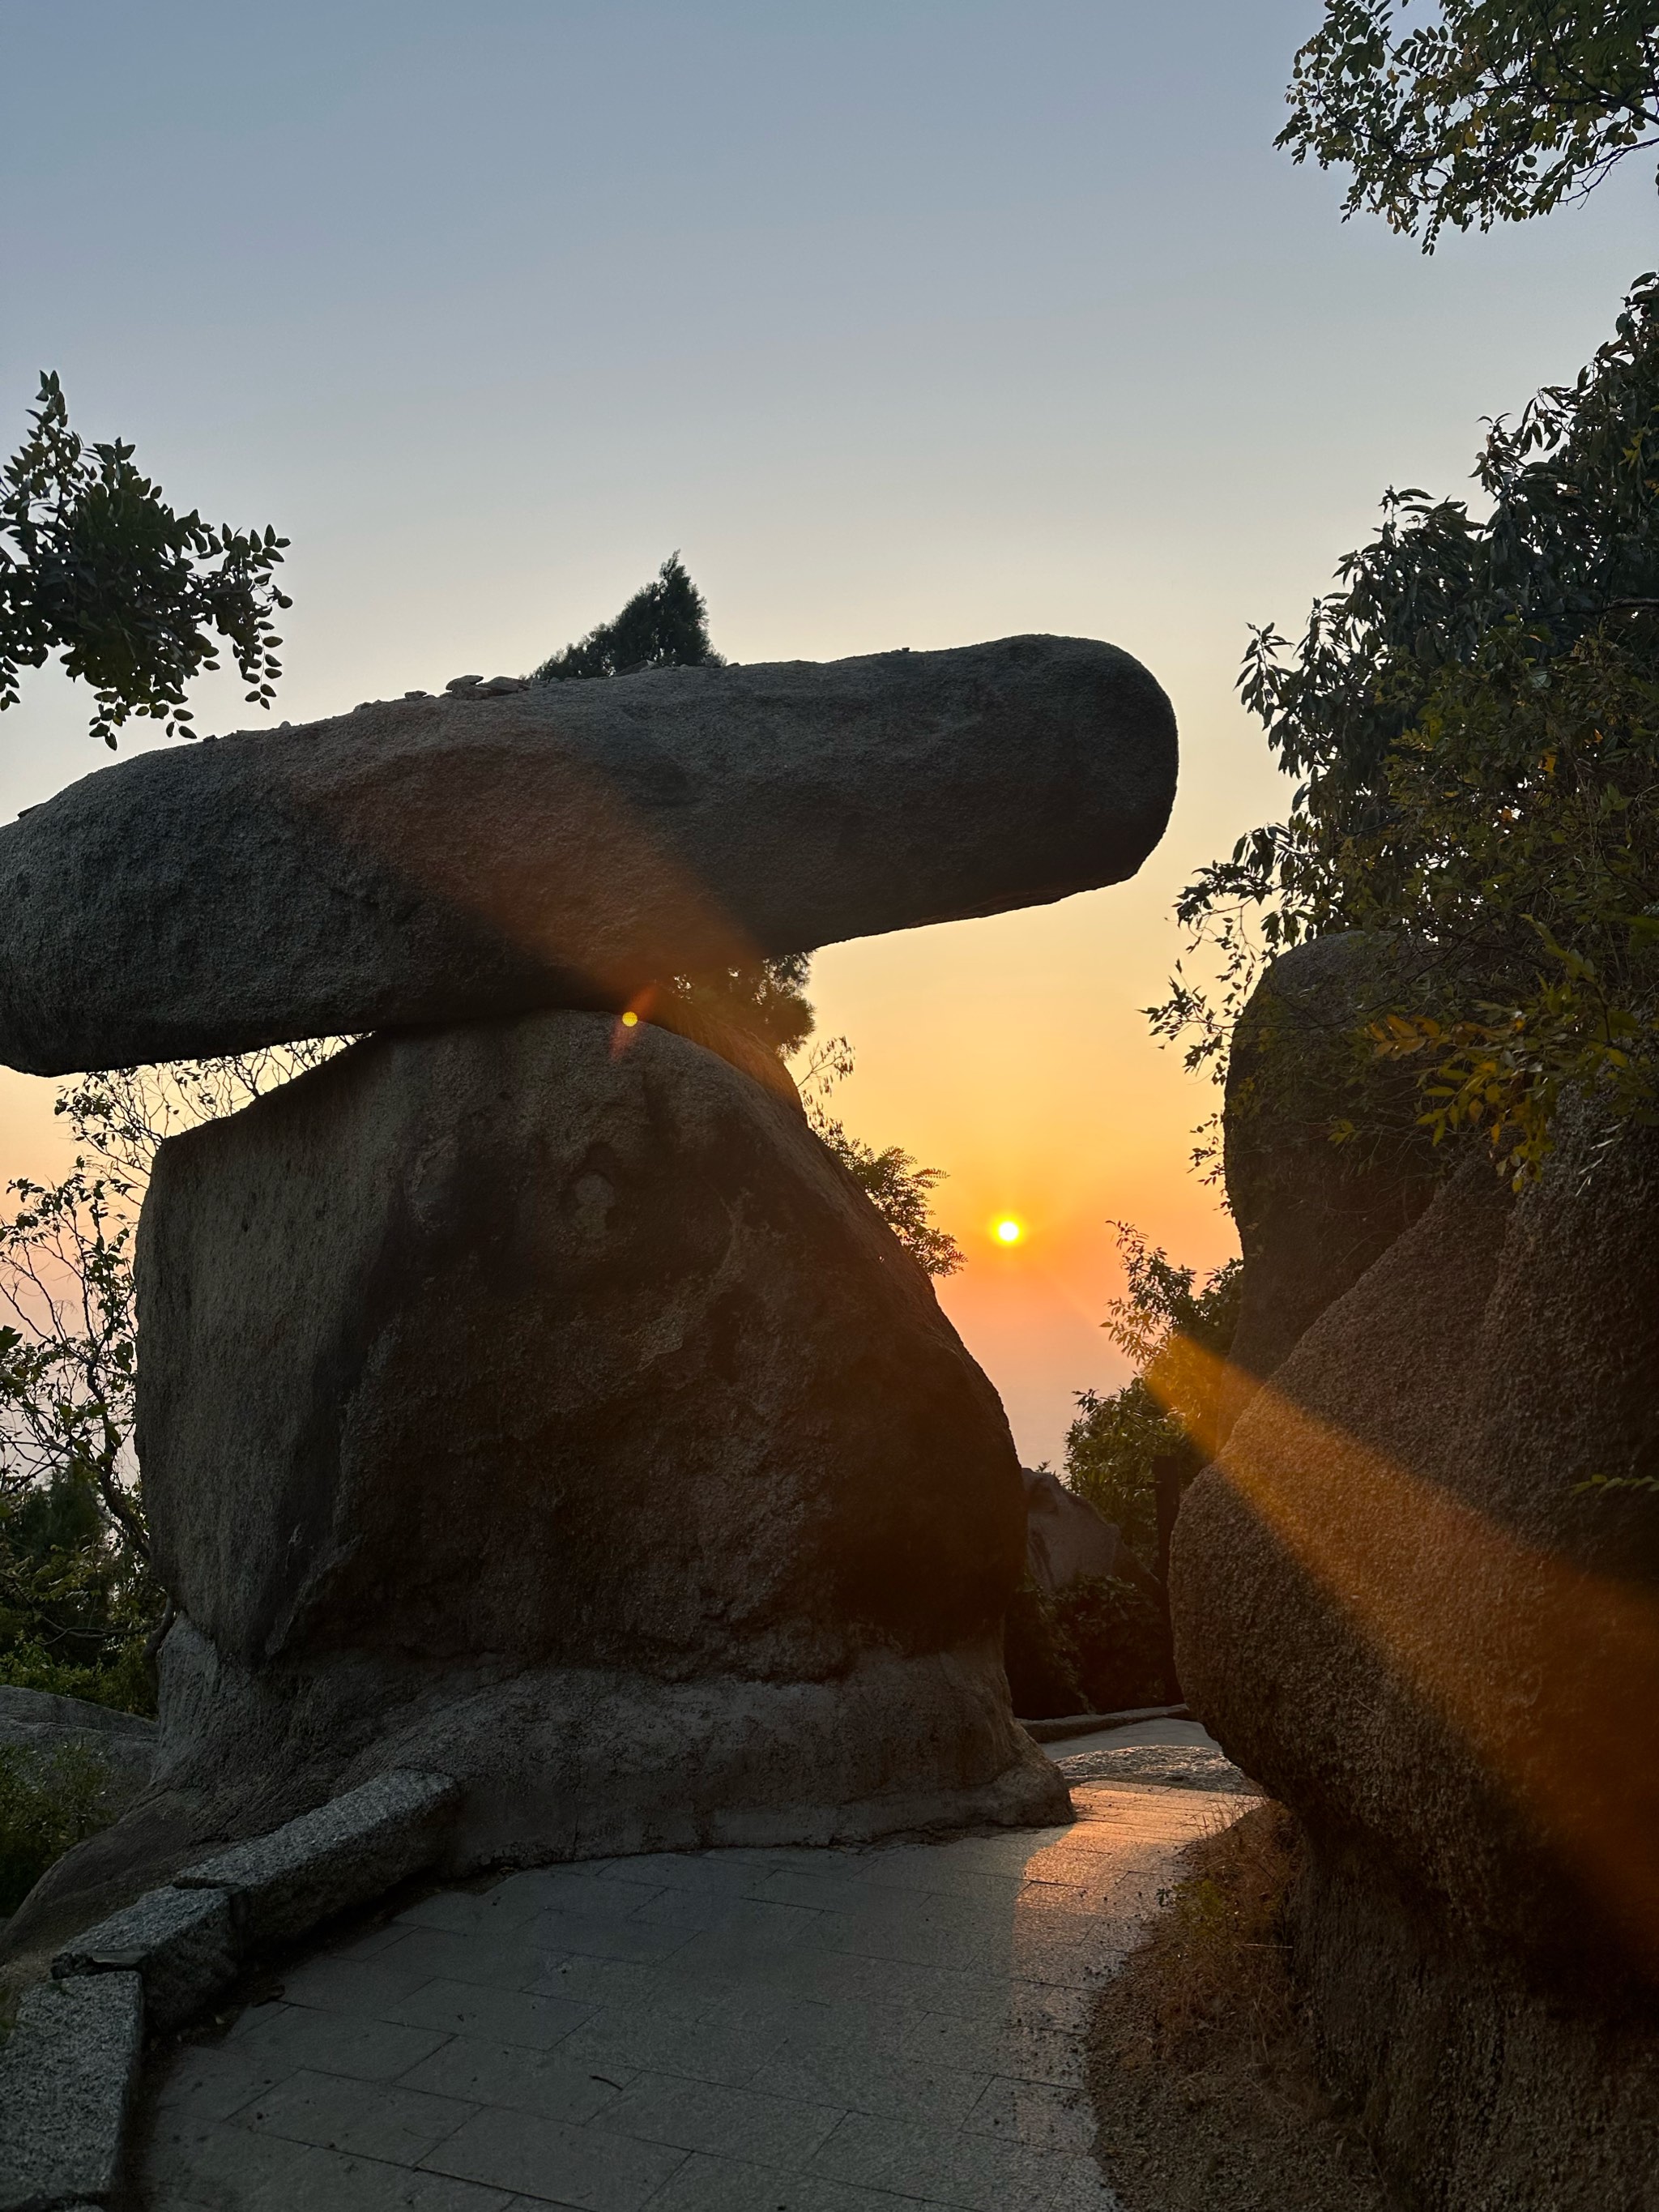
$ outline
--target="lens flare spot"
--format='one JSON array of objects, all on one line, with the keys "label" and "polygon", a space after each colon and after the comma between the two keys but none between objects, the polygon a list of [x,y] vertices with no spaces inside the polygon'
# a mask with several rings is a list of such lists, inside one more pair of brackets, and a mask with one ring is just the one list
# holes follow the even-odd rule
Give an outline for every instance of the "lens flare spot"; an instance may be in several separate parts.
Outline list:
[{"label": "lens flare spot", "polygon": [[994,1224],[994,1234],[1000,1243],[1011,1246],[1021,1241],[1024,1232],[1022,1223],[1012,1217],[1004,1217]]},{"label": "lens flare spot", "polygon": [[639,1015],[630,1008],[621,1015],[622,1026],[630,1029],[637,1025]]}]

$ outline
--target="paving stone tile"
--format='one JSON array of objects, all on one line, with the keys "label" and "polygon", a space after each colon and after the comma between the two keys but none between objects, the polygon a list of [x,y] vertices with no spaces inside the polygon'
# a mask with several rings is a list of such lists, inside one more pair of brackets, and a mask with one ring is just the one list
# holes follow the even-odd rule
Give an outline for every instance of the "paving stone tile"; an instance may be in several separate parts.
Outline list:
[{"label": "paving stone tile", "polygon": [[[463,1891],[441,1892],[419,1900],[398,1914],[397,1925],[403,1929],[423,1929],[461,1935],[508,1936],[547,1909],[552,1899],[551,1893],[528,1893],[522,1891],[508,1893]],[[586,1886],[590,1892],[598,1887],[591,1882]]]},{"label": "paving stone tile", "polygon": [[258,2099],[238,2115],[238,2124],[256,2131],[399,2165],[412,2166],[470,2116],[477,2106],[449,2097],[428,2094],[409,2087],[301,2070]]},{"label": "paving stone tile", "polygon": [[703,1854],[661,1854],[612,1862],[605,1870],[605,1881],[629,1885],[741,1895],[756,1894],[781,1863],[777,1854],[760,1854],[723,1849]]},{"label": "paving stone tile", "polygon": [[526,2049],[473,2036],[457,2036],[402,2077],[398,2087],[425,2091],[481,2106],[507,2107],[579,2125],[616,2102],[634,2076],[623,2069],[606,2080],[604,2069],[556,2053]]},{"label": "paving stone tile", "polygon": [[1043,2152],[1086,2155],[1091,2152],[1097,2128],[1092,2107],[1083,2087],[1067,2088],[1003,2077],[990,2081],[963,2123],[970,2131],[985,2133]]},{"label": "paving stone tile", "polygon": [[776,2051],[781,2030],[775,2021],[762,2023],[717,2016],[693,2021],[618,2006],[599,2009],[558,2047],[561,2057],[613,2074],[619,2066],[632,2072],[657,2071],[732,2087],[744,2087]]},{"label": "paving stone tile", "polygon": [[307,2179],[318,2155],[309,2146],[279,2138],[262,2136],[224,2123],[195,2118],[174,2110],[156,2114],[138,2155],[141,2201],[147,2203],[169,2191],[210,2208],[211,2212],[290,2212],[309,2202],[304,2191]]},{"label": "paving stone tile", "polygon": [[332,2015],[305,2008],[287,2008],[238,2040],[237,2051],[257,2064],[343,2075],[365,2081],[392,2080],[426,2057],[446,2039],[442,2033],[347,2015]]},{"label": "paving stone tile", "polygon": [[628,2003],[660,2014],[690,2020],[706,2018],[730,1995],[726,1986],[708,1975],[684,1975],[629,1961],[574,1957],[544,1959],[538,1978],[526,1986],[528,1993],[596,2007]]},{"label": "paving stone tile", "polygon": [[1002,2017],[1007,2005],[1009,1984],[999,1976],[896,1960],[822,1953],[775,1962],[764,1971],[768,1985],[823,2002],[890,2006],[944,2012],[970,2018]]},{"label": "paving stone tile", "polygon": [[857,1911],[880,1904],[894,1895],[891,1885],[880,1882],[866,1867],[855,1865],[836,1868],[793,1868],[770,1875],[759,1887],[762,1900],[820,1911]]},{"label": "paving stone tile", "polygon": [[[219,2044],[182,2051],[153,2081],[143,2169],[153,2212],[526,2212],[550,2206],[592,2212],[1113,2212],[1115,2202],[1091,2156],[1093,2119],[1084,2093],[1085,2030],[1096,1991],[1171,1881],[1175,1851],[1214,1821],[1215,1805],[1161,1805],[1170,1792],[1079,1791],[1074,1826],[913,1844],[672,1854],[531,1869],[413,1902],[398,1922],[331,1944],[289,1976],[286,1999],[244,2012]],[[426,2148],[434,2123],[455,2124]]]},{"label": "paving stone tile", "polygon": [[833,1914],[823,1936],[824,1945],[840,1954],[908,1965],[955,1968],[971,1960],[980,1972],[1006,1972],[1019,1947],[1016,1906],[992,1911],[972,1900],[918,1896],[903,1899],[885,1899],[863,1911]]},{"label": "paving stone tile", "polygon": [[1027,1878],[1024,1869],[1000,1869],[966,1864],[953,1857],[947,1848],[912,1844],[872,1854],[860,1875],[872,1888],[885,1892],[1011,1899],[1018,1895]]},{"label": "paving stone tile", "polygon": [[802,2166],[841,2119],[842,2111],[830,2103],[758,2094],[663,2075],[642,2075],[623,2098],[608,2108],[599,2124],[609,2134],[670,2144],[680,2149],[713,2152],[759,2164],[789,2168]]},{"label": "paving stone tile", "polygon": [[528,1988],[543,1972],[559,1947],[533,1942],[524,1928],[495,1936],[412,1928],[405,1929],[399,1944],[383,1955],[386,1963],[422,1973],[425,1979],[450,1979],[512,1990]]},{"label": "paving stone tile", "polygon": [[692,1931],[680,1923],[657,1924],[646,1918],[631,1903],[608,1912],[560,1905],[542,1911],[520,1932],[520,1940],[545,1953],[613,1959],[641,1964],[658,1964],[681,1950]]},{"label": "paving stone tile", "polygon": [[503,2191],[345,2154],[314,2150],[302,2176],[306,2196],[295,2201],[289,2212],[505,2212],[510,2200]]},{"label": "paving stone tile", "polygon": [[937,2063],[910,2060],[851,2040],[832,2049],[816,2039],[789,2045],[757,2074],[748,2086],[755,2092],[842,2106],[847,2110],[904,2118],[924,2117],[933,2124],[948,2128],[963,2125],[992,2082],[989,2072],[970,2072]]},{"label": "paving stone tile", "polygon": [[157,2109],[174,2109],[204,2122],[225,2118],[296,2069],[286,2064],[262,2065],[246,2057],[236,2046],[185,2045],[155,2064],[149,2087]]},{"label": "paving stone tile", "polygon": [[396,1948],[369,1959],[350,1959],[328,1955],[314,1958],[283,1973],[282,1992],[284,2003],[344,2014],[373,2018],[392,2017],[389,2009],[432,1978],[421,1966],[400,1963],[402,1951]]},{"label": "paving stone tile", "polygon": [[[785,2047],[836,2051],[857,2048],[896,2058],[903,2054],[909,2029],[927,2015],[914,2008],[878,2003],[834,2002],[764,1990],[739,1989],[728,1996],[711,2017],[711,2022],[726,2022],[763,2039],[768,2057],[781,2055]],[[997,2070],[988,2064],[983,2070],[988,2073]]]},{"label": "paving stone tile", "polygon": [[349,1959],[370,1959],[402,1938],[403,1929],[395,1921],[389,1921],[381,1925],[368,1929],[349,1941],[340,1942],[331,1955]]},{"label": "paving stone tile", "polygon": [[684,2160],[684,2152],[667,2146],[628,2140],[593,2127],[573,2127],[527,2113],[498,2108],[478,2112],[423,2162],[428,2170],[521,2193],[539,2202],[575,2208],[575,2212],[641,2212],[651,2197]]},{"label": "paving stone tile", "polygon": [[848,2114],[816,2153],[809,2170],[843,2183],[957,2208],[965,2212],[1026,2212],[1026,2208],[1048,2208],[1053,2174],[1043,2155],[989,2136],[862,2114]]},{"label": "paving stone tile", "polygon": [[550,2049],[592,2018],[598,2008],[590,2002],[447,1980],[429,1981],[388,2010],[388,2016],[402,2024],[456,2034],[475,2034],[496,2042],[537,2049]]},{"label": "paving stone tile", "polygon": [[[783,2172],[721,2157],[694,2153],[650,2200],[646,2212],[919,2212],[920,2201],[851,2187],[812,2175]],[[1010,2208],[1010,2212],[1028,2212],[1028,2208]]]},{"label": "paving stone tile", "polygon": [[248,2006],[236,2014],[224,2032],[222,2041],[227,2044],[235,2042],[266,2026],[274,2019],[286,2014],[290,2008],[279,1999],[272,1998]]}]

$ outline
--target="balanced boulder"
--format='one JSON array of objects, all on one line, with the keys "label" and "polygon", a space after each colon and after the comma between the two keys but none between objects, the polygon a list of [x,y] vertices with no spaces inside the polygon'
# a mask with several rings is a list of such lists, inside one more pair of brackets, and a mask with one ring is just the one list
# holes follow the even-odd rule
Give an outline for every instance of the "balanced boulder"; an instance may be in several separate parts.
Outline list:
[{"label": "balanced boulder", "polygon": [[895,653],[838,662],[654,671],[608,682],[471,687],[443,697],[412,696],[297,729],[237,735],[127,760],[82,780],[0,833],[0,1061],[40,1074],[234,1051],[299,1038],[444,1023],[552,1006],[620,1009],[674,975],[869,934],[1052,901],[1131,876],[1163,833],[1176,787],[1176,735],[1167,697],[1139,662],[1097,641],[1031,635],[946,652]]},{"label": "balanced boulder", "polygon": [[956,1823],[1067,1817],[1064,1784],[1012,1722],[999,1646],[1002,1612],[1022,1570],[1025,1523],[1018,1463],[999,1399],[941,1313],[927,1279],[801,1117],[709,1052],[649,1025],[558,1011],[364,1042],[240,1112],[161,1146],[140,1229],[138,1443],[158,1569],[179,1611],[164,1648],[157,1787],[128,1820],[59,1864],[26,1908],[18,1942],[100,1899],[398,1767],[453,1775],[463,1786],[451,1866],[728,1843],[830,1840]]}]

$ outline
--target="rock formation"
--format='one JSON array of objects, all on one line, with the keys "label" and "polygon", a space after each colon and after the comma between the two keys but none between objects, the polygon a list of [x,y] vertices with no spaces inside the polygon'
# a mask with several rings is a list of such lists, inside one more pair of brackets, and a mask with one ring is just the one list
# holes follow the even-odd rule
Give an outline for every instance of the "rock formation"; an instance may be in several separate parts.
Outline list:
[{"label": "rock formation", "polygon": [[798,1114],[694,1043],[596,1013],[562,1011],[367,1041],[239,1113],[161,1146],[141,1226],[138,1441],[159,1570],[180,1612],[163,1649],[161,1752],[155,1790],[128,1820],[59,1864],[21,1915],[13,1941],[38,1943],[225,1838],[251,1834],[394,1767],[451,1773],[465,1785],[451,1867],[708,1844],[854,1838],[954,1822],[1066,1817],[1064,1784],[1011,1720],[998,1635],[1024,1542],[1020,1472],[999,1400],[941,1314],[927,1279]]},{"label": "rock formation", "polygon": [[[1594,1476],[1644,1479],[1659,1470],[1659,1133],[1626,1128],[1616,1140],[1571,1115],[1544,1179],[1516,1199],[1478,1156],[1443,1182],[1425,1207],[1420,1181],[1395,1193],[1402,1231],[1326,1306],[1245,1406],[1220,1455],[1182,1503],[1171,1567],[1178,1665],[1188,1698],[1231,1759],[1294,1808],[1309,1831],[1313,1869],[1293,1906],[1296,1954],[1323,2063],[1363,2118],[1389,2178],[1413,2204],[1576,2208],[1646,2201],[1659,2101],[1659,1516],[1647,1492],[1585,1489]],[[1241,1190],[1234,1202],[1269,1256],[1355,1245],[1354,1222],[1388,1218],[1382,1182],[1360,1202],[1321,1166],[1299,1184]],[[1344,963],[1363,976],[1368,955],[1337,942],[1281,960],[1267,988],[1292,1002],[1306,975],[1334,1014]],[[1279,1058],[1262,1048],[1276,1096],[1292,1096],[1301,1061],[1292,1036]],[[1242,1155],[1229,1129],[1230,1176]],[[1248,1157],[1272,1150],[1259,1130]]]},{"label": "rock formation", "polygon": [[1021,1468],[1026,1504],[1026,1565],[1029,1576],[1038,1589],[1053,1595],[1084,1577],[1122,1578],[1143,1586],[1149,1578],[1122,1539],[1120,1529],[1048,1471]]},{"label": "rock formation", "polygon": [[74,1698],[0,1684],[0,1750],[24,1752],[31,1762],[51,1759],[58,1752],[70,1749],[92,1753],[109,1772],[106,1802],[120,1802],[134,1796],[149,1778],[155,1759],[156,1729],[153,1721]]},{"label": "rock formation", "polygon": [[947,652],[890,653],[841,662],[657,671],[602,683],[472,686],[441,699],[415,696],[298,729],[247,733],[132,758],[85,778],[0,833],[0,1061],[40,1074],[232,1051],[299,1038],[475,1018],[550,1005],[620,1009],[675,974],[904,927],[1054,900],[1132,875],[1163,832],[1176,786],[1176,732],[1168,699],[1137,661],[1098,642],[1033,635]]},{"label": "rock formation", "polygon": [[[1270,1376],[1320,1314],[1353,1284],[1419,1213],[1433,1192],[1437,1163],[1415,1119],[1420,1109],[1411,1062],[1379,1061],[1362,1033],[1366,1022],[1409,1001],[1427,957],[1402,939],[1380,933],[1356,933],[1312,941],[1274,962],[1239,1020],[1230,1054],[1224,1127],[1226,1185],[1244,1262],[1243,1298],[1230,1355],[1242,1378]],[[1333,1142],[1334,1126],[1352,1122],[1358,1133],[1346,1145]]]}]

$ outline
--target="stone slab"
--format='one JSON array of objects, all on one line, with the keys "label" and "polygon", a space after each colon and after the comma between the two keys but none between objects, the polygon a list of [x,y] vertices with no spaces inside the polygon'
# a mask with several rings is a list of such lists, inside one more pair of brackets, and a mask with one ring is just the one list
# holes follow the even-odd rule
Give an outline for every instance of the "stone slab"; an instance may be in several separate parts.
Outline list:
[{"label": "stone slab", "polygon": [[0,2212],[46,2212],[47,2208],[108,2203],[122,2185],[124,2126],[142,2057],[145,1993],[137,1972],[107,1972],[39,1984],[24,1998],[10,2037],[0,2054]]},{"label": "stone slab", "polygon": [[911,927],[1043,903],[1132,876],[1162,835],[1175,792],[1177,738],[1168,698],[1138,661],[1097,641],[1030,635],[943,652],[887,653],[835,662],[653,671],[616,679],[381,702],[295,730],[243,733],[130,758],[80,781],[0,832],[0,1060],[39,1074],[229,1052],[296,1038],[477,1018],[557,1005],[619,1009],[675,975]]},{"label": "stone slab", "polygon": [[85,1932],[52,1960],[52,1974],[61,1979],[116,1972],[137,1972],[143,1984],[147,2016],[154,2027],[164,2029],[178,2024],[204,2005],[234,1977],[237,1959],[229,1906],[221,1893],[161,1887],[147,1893],[129,1906]]},{"label": "stone slab", "polygon": [[458,1784],[447,1776],[399,1769],[351,1790],[266,1835],[204,1861],[173,1878],[181,1893],[208,1888],[225,1893],[240,1940],[252,1946],[290,1940],[354,1905],[368,1901],[430,1863],[437,1851],[439,1822],[461,1796]]}]

